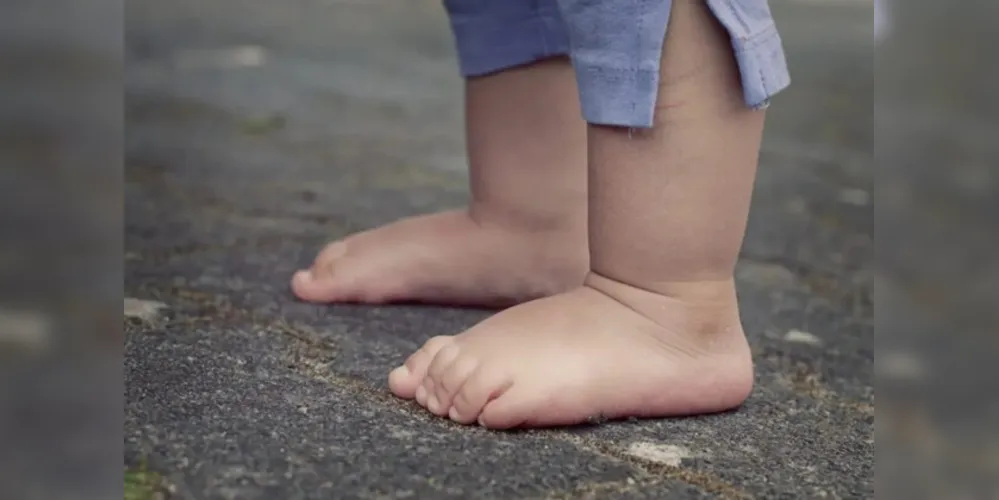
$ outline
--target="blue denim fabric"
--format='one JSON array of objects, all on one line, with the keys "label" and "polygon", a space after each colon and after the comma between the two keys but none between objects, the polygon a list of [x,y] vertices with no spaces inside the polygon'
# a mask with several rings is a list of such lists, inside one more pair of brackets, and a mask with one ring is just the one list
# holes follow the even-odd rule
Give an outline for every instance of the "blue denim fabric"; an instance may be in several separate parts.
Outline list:
[{"label": "blue denim fabric", "polygon": [[[583,115],[589,123],[640,128],[652,127],[659,76],[659,61],[673,0],[444,0],[456,41],[461,72],[465,77],[480,76],[559,55],[570,55],[576,72]],[[753,108],[766,108],[771,97],[789,85],[790,79],[781,42],[766,0],[705,0],[714,14],[730,33],[734,52],[740,70],[746,105]]]}]

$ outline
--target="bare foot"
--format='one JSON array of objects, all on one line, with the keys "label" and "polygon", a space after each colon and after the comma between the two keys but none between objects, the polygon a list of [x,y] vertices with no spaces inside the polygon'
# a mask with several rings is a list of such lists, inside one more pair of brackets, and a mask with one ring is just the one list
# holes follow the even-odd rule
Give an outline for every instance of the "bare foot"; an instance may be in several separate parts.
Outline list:
[{"label": "bare foot", "polygon": [[389,376],[390,387],[397,396],[416,400],[431,412],[465,424],[476,422],[490,428],[572,425],[598,419],[677,416],[725,411],[739,406],[752,390],[753,372],[750,351],[739,321],[733,282],[679,284],[671,295],[658,295],[591,274],[583,287],[563,294],[527,303],[502,312],[457,336],[434,337]]},{"label": "bare foot", "polygon": [[568,59],[560,56],[466,81],[466,128],[471,199],[469,209],[409,218],[349,237],[322,250],[311,269],[295,274],[292,289],[300,299],[316,302],[420,302],[450,305],[502,307],[565,291],[580,285],[588,270],[586,128],[580,114],[573,69]]},{"label": "bare foot", "polygon": [[408,301],[470,306],[503,307],[569,290],[581,284],[588,268],[588,263],[585,227],[522,228],[477,220],[463,210],[404,219],[388,225],[351,236],[343,241],[330,244],[320,253],[311,269],[295,273],[291,288],[300,299],[316,302],[348,302],[379,303]]}]

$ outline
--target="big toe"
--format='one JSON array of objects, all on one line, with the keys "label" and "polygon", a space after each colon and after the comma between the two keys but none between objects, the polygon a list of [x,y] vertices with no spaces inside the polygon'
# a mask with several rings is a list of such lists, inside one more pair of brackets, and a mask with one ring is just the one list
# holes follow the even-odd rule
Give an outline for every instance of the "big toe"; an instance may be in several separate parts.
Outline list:
[{"label": "big toe", "polygon": [[311,268],[295,272],[292,277],[290,285],[293,293],[300,299],[311,302],[331,302],[344,299],[340,280],[333,272],[339,261],[346,255],[347,247],[345,242],[339,241],[327,245],[317,256]]},{"label": "big toe", "polygon": [[390,389],[396,396],[406,399],[412,399],[416,398],[417,389],[421,387],[433,359],[440,350],[454,341],[452,336],[438,336],[428,340],[423,346],[407,359],[405,363],[390,372],[388,381]]},{"label": "big toe", "polygon": [[336,281],[330,273],[322,273],[314,268],[307,270],[300,270],[294,273],[291,280],[291,289],[295,296],[302,300],[310,302],[331,302],[340,299]]}]

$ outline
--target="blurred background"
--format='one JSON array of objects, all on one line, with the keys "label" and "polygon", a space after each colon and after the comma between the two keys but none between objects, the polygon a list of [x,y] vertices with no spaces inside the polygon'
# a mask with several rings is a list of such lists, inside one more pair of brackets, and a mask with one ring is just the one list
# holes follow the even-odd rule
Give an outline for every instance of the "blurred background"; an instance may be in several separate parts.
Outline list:
[{"label": "blurred background", "polygon": [[999,350],[995,304],[999,295],[999,261],[995,257],[997,227],[992,216],[996,208],[999,159],[999,70],[989,52],[997,41],[992,27],[999,18],[999,3],[967,0],[958,2],[891,1],[881,4],[885,34],[875,52],[876,96],[874,109],[876,193],[875,225],[877,236],[876,326],[877,336],[879,494],[902,498],[987,498],[999,495],[999,433],[994,423],[999,421],[999,379],[994,361]]},{"label": "blurred background", "polygon": [[[292,303],[284,289],[286,277],[328,239],[403,216],[461,204],[466,197],[460,82],[444,11],[435,0],[258,0],[90,2],[7,2],[0,13],[0,355],[0,498],[110,498],[120,493],[124,450],[126,493],[187,497],[278,498],[319,493],[326,483],[301,483],[291,469],[325,477],[360,497],[424,491],[398,478],[426,473],[445,485],[429,491],[457,495],[492,485],[509,497],[583,497],[589,481],[571,476],[578,452],[550,452],[565,443],[626,461],[640,472],[594,486],[597,498],[617,494],[619,483],[637,498],[691,489],[722,497],[872,497],[876,413],[879,494],[886,498],[995,498],[999,473],[997,345],[996,169],[999,158],[999,78],[992,54],[999,4],[985,0],[899,0],[879,5],[877,45],[872,0],[771,0],[791,66],[793,84],[772,105],[739,281],[760,373],[760,389],[743,420],[680,422],[576,437],[557,435],[544,452],[517,438],[464,437],[408,417],[387,437],[363,425],[392,406],[379,399],[382,367],[409,349],[426,330],[474,320],[460,312],[314,310]],[[369,465],[389,449],[413,457],[414,435],[421,446],[478,449],[503,457],[505,445],[548,458],[548,462],[483,483],[466,484],[448,474],[477,475],[475,460],[446,458],[422,460],[404,473]],[[679,472],[662,472],[648,456],[613,449],[638,435],[647,440],[676,435],[691,447],[723,447],[711,460],[684,458]],[[345,426],[367,443],[368,453],[325,433]],[[284,344],[261,333],[291,324],[297,340]],[[322,412],[301,413],[308,400],[328,404]],[[290,415],[271,407],[273,401],[295,401]],[[124,297],[124,327],[116,325],[118,294]],[[302,442],[335,442],[322,454]],[[360,394],[374,403],[342,405]],[[126,388],[120,380],[124,335]],[[874,411],[874,378],[882,398]]]}]

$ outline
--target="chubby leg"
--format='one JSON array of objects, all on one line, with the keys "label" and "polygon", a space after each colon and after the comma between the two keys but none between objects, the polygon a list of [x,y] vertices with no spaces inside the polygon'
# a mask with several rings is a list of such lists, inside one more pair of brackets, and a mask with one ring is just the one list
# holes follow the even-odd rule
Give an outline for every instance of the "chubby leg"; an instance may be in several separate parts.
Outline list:
[{"label": "chubby leg", "polygon": [[[301,299],[314,302],[354,302],[375,303],[409,301],[472,306],[506,306],[568,290],[581,284],[587,271],[586,188],[586,129],[580,113],[572,66],[565,54],[568,46],[558,18],[526,1],[495,2],[465,0],[448,2],[466,75],[466,130],[472,200],[466,209],[408,218],[334,242],[321,251],[311,268],[294,274],[291,289]],[[499,9],[498,18],[482,28],[490,9]]]},{"label": "chubby leg", "polygon": [[477,422],[491,428],[577,424],[592,418],[655,417],[718,412],[738,407],[752,390],[753,378],[751,354],[740,323],[733,273],[745,229],[765,113],[748,105],[729,33],[703,0],[673,0],[656,85],[658,91],[651,128],[589,125],[589,226],[591,271],[582,287],[505,310],[456,337],[435,337],[390,376],[390,386],[399,397],[414,398],[433,413],[464,423]]}]

